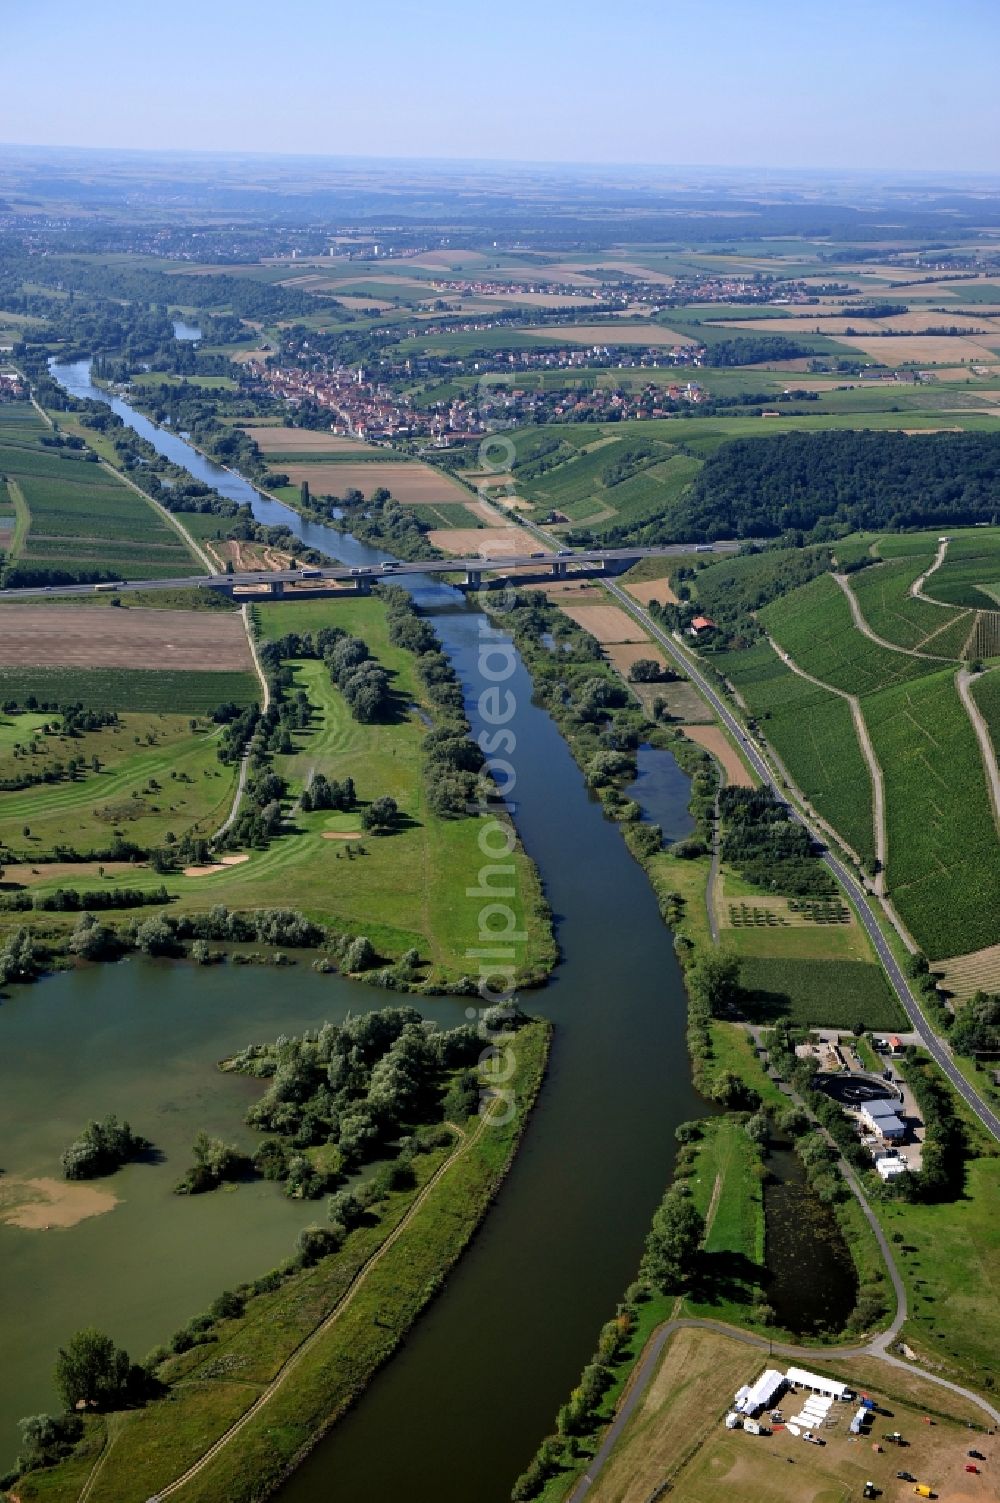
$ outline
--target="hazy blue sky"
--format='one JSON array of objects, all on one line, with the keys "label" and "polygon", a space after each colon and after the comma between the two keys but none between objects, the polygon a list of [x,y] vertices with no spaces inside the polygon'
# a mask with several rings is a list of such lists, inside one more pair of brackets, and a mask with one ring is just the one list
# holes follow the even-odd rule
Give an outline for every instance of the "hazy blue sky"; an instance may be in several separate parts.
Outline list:
[{"label": "hazy blue sky", "polygon": [[3,64],[0,142],[564,161],[991,170],[1000,168],[1000,92],[996,84],[1000,15],[998,0],[669,0],[578,0],[574,3],[380,0],[266,0],[8,0],[0,6]]}]

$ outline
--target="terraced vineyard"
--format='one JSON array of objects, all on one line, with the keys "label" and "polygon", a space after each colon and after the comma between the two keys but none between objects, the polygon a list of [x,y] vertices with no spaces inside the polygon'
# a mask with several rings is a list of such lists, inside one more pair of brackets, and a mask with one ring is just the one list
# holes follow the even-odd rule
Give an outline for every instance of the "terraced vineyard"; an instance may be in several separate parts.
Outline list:
[{"label": "terraced vineyard", "polygon": [[[831,687],[856,697],[882,773],[885,791],[887,891],[917,942],[932,958],[980,949],[1000,940],[995,896],[998,877],[996,829],[979,744],[954,682],[958,653],[971,627],[993,622],[991,613],[944,609],[908,596],[910,582],[927,568],[934,555],[907,555],[901,538],[887,540],[893,561],[850,577],[868,624],[882,636],[949,648],[951,664],[878,645],[855,625],[848,600],[831,575],[822,575],[767,606],[758,617],[797,665]],[[873,856],[871,775],[859,748],[849,705],[837,695],[795,677],[770,648],[759,645],[716,657],[720,670],[734,683],[790,774],[819,812],[869,864]],[[996,740],[1000,715],[1000,673],[975,680],[974,692]],[[941,617],[945,628],[936,636],[918,638],[925,625]],[[970,555],[981,570],[983,552]]]},{"label": "terraced vineyard", "polygon": [[967,655],[970,660],[986,660],[1000,657],[1000,611],[979,611],[976,616],[975,626],[969,641]]},{"label": "terraced vineyard", "polygon": [[906,653],[883,648],[860,633],[854,624],[848,602],[831,575],[822,575],[762,611],[760,619],[782,648],[806,671],[841,690],[860,696],[919,676],[933,670],[934,664]]},{"label": "terraced vineyard", "polygon": [[913,582],[930,567],[932,556],[919,555],[873,566],[849,576],[849,585],[869,626],[879,636],[901,647],[943,658],[959,658],[974,623],[973,611],[941,608],[909,593]]},{"label": "terraced vineyard", "polygon": [[0,475],[7,476],[10,500],[21,499],[28,516],[24,535],[11,548],[8,583],[62,582],[127,575],[132,578],[155,578],[187,573],[199,567],[175,528],[144,498],[80,450],[45,447],[42,441],[49,433],[28,404],[14,404],[5,411],[13,416],[0,425]]},{"label": "terraced vineyard", "polygon": [[952,534],[943,564],[927,582],[924,592],[933,598],[950,604],[976,607],[989,610],[1000,606],[1000,528],[975,528]]},{"label": "terraced vineyard", "polygon": [[856,735],[849,705],[845,700],[794,675],[765,642],[750,649],[721,655],[715,661],[720,672],[732,681],[757,718],[764,736],[773,746],[796,784],[803,790],[820,815],[836,828],[867,864],[874,862],[875,852],[871,780]]},{"label": "terraced vineyard", "polygon": [[658,438],[613,437],[595,438],[592,431],[580,436],[562,427],[528,434],[518,440],[518,457],[513,471],[519,493],[533,503],[539,516],[554,508],[571,521],[585,525],[596,534],[625,522],[638,522],[663,512],[687,487],[700,469],[700,461]]},{"label": "terraced vineyard", "polygon": [[953,672],[946,670],[871,696],[863,707],[877,755],[885,773],[889,890],[894,903],[920,944],[932,959],[985,947],[999,938],[996,906],[997,835],[976,737],[956,691]]},{"label": "terraced vineyard", "polygon": [[1000,670],[995,669],[973,682],[971,692],[988,726],[995,750],[1000,754]]}]

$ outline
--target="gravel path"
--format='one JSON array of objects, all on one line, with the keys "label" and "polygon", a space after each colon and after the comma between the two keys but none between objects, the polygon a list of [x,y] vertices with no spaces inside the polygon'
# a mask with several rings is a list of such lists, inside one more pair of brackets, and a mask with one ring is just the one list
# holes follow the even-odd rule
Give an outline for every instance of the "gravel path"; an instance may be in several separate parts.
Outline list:
[{"label": "gravel path", "polygon": [[948,663],[954,660],[934,654],[926,653],[914,648],[907,648],[879,636],[870,626],[863,615],[859,602],[850,587],[847,576],[834,573],[833,577],[847,599],[856,629],[883,649],[890,651],[937,662]]},{"label": "gravel path", "polygon": [[971,691],[971,684],[983,675],[973,673],[963,666],[956,676],[956,684],[961,699],[970,719],[979,742],[985,772],[990,791],[995,819],[1000,827],[1000,769],[989,728]]}]

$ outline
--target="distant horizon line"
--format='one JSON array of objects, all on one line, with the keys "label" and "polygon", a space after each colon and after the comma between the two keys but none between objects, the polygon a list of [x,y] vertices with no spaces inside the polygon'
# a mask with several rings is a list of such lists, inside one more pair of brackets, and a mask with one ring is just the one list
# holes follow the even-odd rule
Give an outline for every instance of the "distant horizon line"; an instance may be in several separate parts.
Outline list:
[{"label": "distant horizon line", "polygon": [[665,173],[745,176],[754,174],[787,177],[835,177],[858,180],[894,175],[930,185],[936,180],[971,179],[1000,182],[1000,169],[945,167],[933,169],[887,165],[864,167],[843,165],[839,166],[670,162],[651,161],[635,162],[463,156],[303,152],[257,148],[145,146],[141,147],[88,144],[0,141],[0,152],[89,154],[137,158],[143,157],[216,159],[287,162],[322,162],[332,164],[391,167],[401,165],[447,168],[512,169],[545,170],[556,173],[618,171],[634,176],[652,172]]}]

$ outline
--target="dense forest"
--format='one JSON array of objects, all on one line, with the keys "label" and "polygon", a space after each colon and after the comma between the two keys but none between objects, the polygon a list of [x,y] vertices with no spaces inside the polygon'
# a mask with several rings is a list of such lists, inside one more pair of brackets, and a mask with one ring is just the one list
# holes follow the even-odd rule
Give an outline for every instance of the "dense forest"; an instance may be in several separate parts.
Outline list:
[{"label": "dense forest", "polygon": [[832,431],[735,440],[722,445],[709,459],[671,517],[671,535],[676,539],[770,536],[796,531],[820,541],[857,528],[893,530],[906,527],[997,522],[1000,511],[1000,435],[974,432],[909,435],[896,432]]}]

